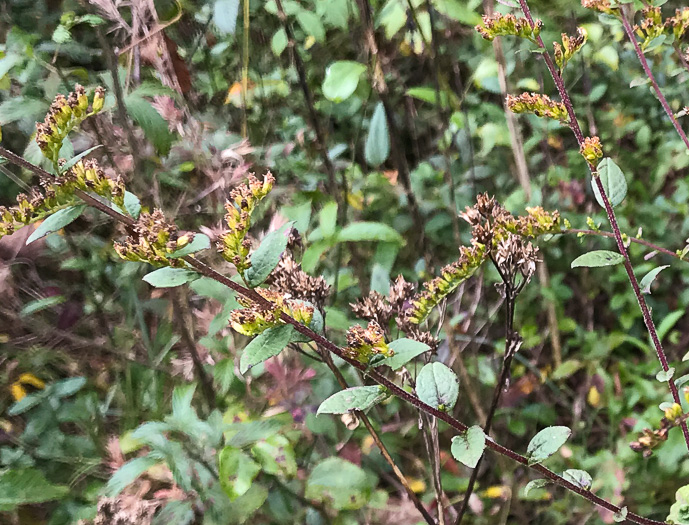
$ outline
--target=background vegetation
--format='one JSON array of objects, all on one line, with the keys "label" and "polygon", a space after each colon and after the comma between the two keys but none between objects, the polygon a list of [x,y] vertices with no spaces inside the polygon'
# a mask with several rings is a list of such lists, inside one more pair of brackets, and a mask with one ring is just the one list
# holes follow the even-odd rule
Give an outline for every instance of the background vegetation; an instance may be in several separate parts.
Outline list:
[{"label": "background vegetation", "polygon": [[[504,91],[558,94],[539,54],[527,40],[503,38],[497,48],[473,30],[485,11],[515,12],[511,3],[474,0],[371,0],[376,50],[356,2],[350,0],[214,1],[8,0],[0,5],[0,123],[4,147],[48,168],[32,136],[56,94],[69,92],[75,84],[106,87],[105,111],[89,120],[65,142],[60,155],[67,159],[91,148],[109,175],[121,174],[144,208],[160,207],[183,230],[203,232],[213,240],[223,231],[224,200],[250,172],[275,174],[275,189],[254,214],[256,239],[292,220],[302,237],[302,268],[331,285],[324,326],[329,339],[344,345],[345,331],[357,321],[349,305],[372,290],[387,294],[397,274],[417,283],[435,276],[471,238],[471,229],[457,215],[486,191],[516,215],[533,205],[559,211],[576,229],[608,228],[605,212],[596,202],[587,166],[569,129],[558,122],[504,112]],[[0,522],[59,524],[104,518],[103,495],[140,516],[130,523],[375,523],[416,524],[422,519],[367,430],[352,416],[315,415],[319,404],[341,388],[325,363],[291,349],[241,375],[240,356],[249,339],[229,330],[229,314],[238,306],[234,294],[206,277],[185,288],[153,288],[141,278],[151,270],[146,264],[121,261],[111,246],[125,230],[91,209],[63,231],[25,246],[32,226],[0,239]],[[648,459],[629,448],[638,431],[659,426],[660,404],[671,400],[666,384],[654,379],[660,368],[622,266],[571,269],[571,260],[591,249],[616,249],[612,238],[566,234],[537,240],[543,264],[518,299],[514,324],[523,339],[492,427],[496,441],[523,453],[532,436],[547,425],[571,427],[573,436],[547,463],[552,470],[581,469],[591,474],[593,493],[642,515],[663,522],[689,472],[689,457],[679,429]],[[564,78],[583,127],[600,141],[626,175],[629,193],[617,209],[622,231],[681,253],[689,236],[689,155],[654,95],[619,22],[569,1],[532,1],[546,45],[584,26],[589,40],[568,66]],[[486,265],[445,304],[436,358],[459,373],[461,394],[453,413],[467,424],[482,424],[500,371],[505,344],[504,315],[497,271]],[[498,455],[486,453],[465,523],[613,523],[613,514],[553,485],[524,491],[534,473]],[[425,507],[435,516],[437,482],[441,481],[450,523],[472,472],[449,454],[453,432],[441,423],[438,448],[425,443],[416,410],[393,397],[369,412],[370,420]],[[689,335],[687,262],[634,243],[628,248],[638,276],[667,264],[646,295],[676,378],[683,376]],[[674,112],[685,107],[688,74],[669,41],[645,53]],[[0,202],[8,204],[36,178],[7,164],[0,165]],[[336,359],[349,384],[365,384],[366,378]],[[207,256],[219,272],[232,276],[235,270],[209,249]],[[662,8],[669,14],[682,5],[668,1]],[[415,377],[422,364],[407,366]]]}]

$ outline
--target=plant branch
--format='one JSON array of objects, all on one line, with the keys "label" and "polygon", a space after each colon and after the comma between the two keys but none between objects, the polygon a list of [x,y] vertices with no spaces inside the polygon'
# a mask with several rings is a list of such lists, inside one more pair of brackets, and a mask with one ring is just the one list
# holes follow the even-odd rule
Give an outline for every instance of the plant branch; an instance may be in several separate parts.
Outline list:
[{"label": "plant branch", "polygon": [[[589,168],[600,193],[619,251],[624,257],[624,266],[641,311],[647,329],[650,335],[663,370],[667,371],[669,367],[667,358],[657,333],[655,325],[633,269],[629,255],[625,247],[621,232],[611,203],[595,166],[589,162]],[[556,86],[569,117],[569,126],[572,130],[580,147],[584,142],[584,137],[576,117],[571,100],[565,87],[564,82],[542,40],[539,34],[536,38],[536,43],[540,48],[545,50],[542,54],[544,60]],[[527,0],[519,0],[521,8],[529,23],[533,26],[534,22],[528,6]],[[672,378],[667,381],[675,403],[681,404],[678,390]],[[687,447],[689,450],[689,430],[684,420],[681,425]],[[689,147],[686,137],[682,131],[681,135]],[[642,65],[646,62],[641,53]],[[623,24],[629,25],[623,16]],[[660,93],[661,103],[664,98]]]},{"label": "plant branch", "polygon": [[[655,251],[660,252],[685,262],[689,262],[689,260],[683,258],[677,253],[657,245],[646,240],[627,236],[627,238],[630,242],[645,246]],[[596,230],[578,229],[574,229],[570,228],[557,232],[563,234],[569,234],[573,233],[587,235],[601,236],[611,238],[615,238],[614,233]]]},{"label": "plant branch", "polygon": [[[352,358],[337,345],[283,312],[279,318],[285,323],[292,325],[297,332],[311,339],[318,345],[341,358],[349,364],[366,375],[374,382],[386,388],[392,394],[418,409],[443,421],[458,432],[465,432],[469,427],[449,414],[423,402],[416,396],[408,392],[374,369]],[[593,504],[615,513],[621,511],[620,507],[571,482],[540,464],[530,464],[528,458],[498,443],[487,436],[486,447],[542,475],[549,480],[579,495]],[[208,277],[266,308],[272,309],[274,305],[256,292],[239,284],[192,256],[186,256],[182,259],[203,276]],[[88,204],[92,205],[115,220],[129,226],[134,226],[135,220],[100,202],[84,192],[78,191],[77,195]],[[47,172],[0,146],[0,155],[40,176],[52,176]],[[641,525],[663,525],[663,523],[628,512],[626,520]]]}]

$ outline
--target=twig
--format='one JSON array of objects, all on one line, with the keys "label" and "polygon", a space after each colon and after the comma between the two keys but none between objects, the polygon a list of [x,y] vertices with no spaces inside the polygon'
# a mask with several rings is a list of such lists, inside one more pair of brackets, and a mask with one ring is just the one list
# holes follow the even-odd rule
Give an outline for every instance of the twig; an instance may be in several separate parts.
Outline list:
[{"label": "twig", "polygon": [[[588,165],[602,199],[619,251],[624,256],[624,266],[643,316],[644,322],[651,337],[659,360],[664,371],[669,369],[667,358],[657,333],[655,325],[635,275],[629,255],[625,247],[621,232],[612,206],[595,166],[589,161]],[[571,100],[561,77],[549,53],[546,48],[540,35],[535,38],[538,45],[543,51],[542,56],[552,77],[569,116],[569,126],[572,130],[580,147],[584,142],[584,137],[576,117]],[[527,0],[519,0],[521,8],[529,23],[533,26],[534,22],[528,6]],[[678,390],[672,378],[667,381],[675,403],[681,404]],[[689,450],[689,429],[683,420],[681,426],[687,447]],[[689,147],[689,142],[680,127],[676,126],[687,146]],[[639,59],[648,67],[642,52]],[[630,27],[628,21],[623,17],[623,24]],[[661,101],[665,100],[658,91]],[[638,50],[638,45],[634,39],[635,46]],[[655,82],[651,75],[652,81]]]},{"label": "twig", "polygon": [[[296,331],[312,340],[318,345],[336,355],[386,389],[393,395],[418,409],[443,421],[458,432],[465,432],[469,427],[450,414],[425,403],[413,394],[408,392],[377,371],[351,357],[337,345],[283,312],[280,316],[282,322],[292,325]],[[571,482],[540,464],[530,464],[528,458],[498,443],[491,438],[487,438],[486,447],[542,475],[549,480],[577,494],[593,504],[615,513],[621,511],[620,507]],[[208,277],[266,308],[273,309],[274,305],[252,289],[248,289],[216,271],[211,267],[191,256],[184,256],[183,260],[203,276]],[[115,220],[131,227],[136,223],[133,219],[106,205],[80,190],[76,194],[86,203],[95,207]],[[52,177],[49,173],[0,146],[0,155],[42,177]],[[628,511],[627,520],[640,525],[663,525],[663,523]]]},{"label": "twig", "polygon": [[[646,240],[627,236],[626,239],[631,242],[645,246],[655,251],[660,252],[685,262],[689,262],[689,260],[683,258],[677,253],[657,245]],[[597,230],[577,229],[573,229],[568,229],[562,230],[557,233],[566,234],[574,233],[578,234],[600,236],[611,238],[615,238],[614,233]]]}]

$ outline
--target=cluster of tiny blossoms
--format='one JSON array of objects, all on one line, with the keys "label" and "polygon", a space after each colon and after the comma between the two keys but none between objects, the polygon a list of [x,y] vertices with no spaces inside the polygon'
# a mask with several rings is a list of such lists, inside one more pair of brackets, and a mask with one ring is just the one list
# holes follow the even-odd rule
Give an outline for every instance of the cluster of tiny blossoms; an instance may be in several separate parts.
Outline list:
[{"label": "cluster of tiny blossoms", "polygon": [[676,9],[675,16],[666,18],[665,26],[672,29],[675,40],[678,41],[683,37],[689,28],[689,7],[685,7],[681,9]]},{"label": "cluster of tiny blossoms", "polygon": [[347,345],[345,352],[347,356],[367,365],[375,356],[391,357],[395,352],[390,348],[385,341],[384,331],[378,323],[371,320],[366,328],[358,325],[353,326],[346,333]]},{"label": "cluster of tiny blossoms", "polygon": [[610,0],[582,0],[581,4],[585,8],[599,11],[603,13],[611,15],[615,15],[619,14],[619,9],[612,6]]},{"label": "cluster of tiny blossoms", "polygon": [[122,242],[114,242],[114,249],[122,259],[137,262],[146,262],[154,266],[173,266],[177,267],[184,266],[182,259],[168,257],[175,252],[181,249],[193,241],[194,233],[186,233],[181,235],[174,224],[167,221],[162,211],[157,209],[150,213],[142,212],[133,228],[133,233]]},{"label": "cluster of tiny blossoms", "polygon": [[42,219],[59,209],[78,203],[74,193],[78,190],[94,193],[122,206],[124,197],[125,189],[121,178],[113,179],[106,177],[105,173],[95,160],[87,160],[78,162],[58,178],[42,181],[42,188],[35,187],[31,189],[29,195],[21,194],[17,196],[17,205],[7,208],[0,205],[0,237],[11,234],[19,228]]},{"label": "cluster of tiny blossoms", "polygon": [[562,122],[567,122],[569,117],[564,103],[551,100],[547,95],[532,93],[524,93],[518,96],[507,95],[506,100],[507,107],[514,113],[532,113],[539,117],[545,117],[561,121]]},{"label": "cluster of tiny blossoms", "polygon": [[535,269],[537,249],[524,239],[534,238],[542,235],[559,233],[562,227],[558,211],[550,213],[539,207],[527,208],[527,216],[515,217],[488,195],[478,195],[476,205],[467,208],[461,216],[472,226],[472,234],[471,247],[461,247],[459,260],[443,268],[440,276],[424,284],[424,289],[411,300],[413,306],[405,314],[410,323],[419,324],[425,320],[436,306],[477,270],[480,265],[491,255],[504,277],[514,279],[519,273],[525,282],[529,280]]},{"label": "cluster of tiny blossoms", "polygon": [[554,41],[554,55],[555,61],[561,72],[567,63],[583,46],[586,43],[588,35],[585,29],[579,27],[577,30],[577,35],[572,37],[562,32],[562,45]]},{"label": "cluster of tiny blossoms", "polygon": [[637,440],[630,443],[630,448],[636,452],[641,452],[646,459],[653,454],[653,450],[667,440],[669,431],[680,424],[687,419],[688,414],[683,414],[681,404],[675,403],[665,410],[658,429],[653,429],[647,428],[643,430]]},{"label": "cluster of tiny blossoms", "polygon": [[101,110],[104,102],[104,89],[100,87],[96,88],[89,113],[89,100],[83,87],[77,83],[74,90],[66,98],[64,95],[58,94],[51,105],[43,123],[36,123],[36,140],[44,156],[57,166],[59,154],[64,138],[85,119]]},{"label": "cluster of tiny blossoms", "polygon": [[477,25],[475,28],[481,35],[485,39],[491,41],[498,36],[516,36],[528,39],[535,42],[541,31],[543,24],[541,20],[536,20],[533,25],[525,18],[518,18],[510,14],[495,13],[490,16],[485,15],[482,17],[483,25]]},{"label": "cluster of tiny blossoms", "polygon": [[580,148],[580,152],[581,154],[587,162],[592,163],[603,157],[603,152],[602,145],[598,136],[593,137],[586,137],[583,143]]},{"label": "cluster of tiny blossoms", "polygon": [[238,296],[237,301],[245,308],[233,310],[230,317],[230,324],[235,331],[248,336],[255,336],[270,328],[283,324],[281,317],[283,313],[308,326],[313,319],[314,311],[313,305],[301,300],[288,298],[278,291],[258,287],[255,291],[270,303],[270,306],[261,304],[246,298]]},{"label": "cluster of tiny blossoms", "polygon": [[251,225],[251,214],[257,205],[271,190],[275,181],[271,173],[267,173],[262,182],[250,173],[247,183],[231,190],[230,197],[225,206],[226,212],[225,219],[227,223],[228,229],[223,235],[218,243],[218,248],[224,259],[232,263],[242,275],[251,265],[249,257],[251,242],[246,236]]}]

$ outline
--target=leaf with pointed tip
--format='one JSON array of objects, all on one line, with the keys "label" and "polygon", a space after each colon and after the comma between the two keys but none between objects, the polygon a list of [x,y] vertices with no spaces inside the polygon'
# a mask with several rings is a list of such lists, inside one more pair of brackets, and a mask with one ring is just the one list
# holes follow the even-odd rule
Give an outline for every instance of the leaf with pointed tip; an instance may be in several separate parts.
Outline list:
[{"label": "leaf with pointed tip", "polygon": [[434,362],[425,365],[419,373],[416,382],[416,393],[420,400],[435,408],[449,411],[454,407],[459,393],[459,381],[456,375],[451,369],[439,362]]},{"label": "leaf with pointed tip", "polygon": [[253,339],[243,350],[240,361],[240,373],[244,374],[252,367],[280,353],[289,343],[295,328],[291,325],[281,325],[267,329]]},{"label": "leaf with pointed tip", "polygon": [[575,259],[571,264],[571,268],[582,267],[600,267],[616,265],[624,261],[624,257],[621,253],[605,250],[596,250],[583,254]]},{"label": "leaf with pointed tip", "polygon": [[380,386],[363,386],[348,388],[334,394],[325,400],[318,408],[317,415],[322,414],[343,414],[353,410],[359,410],[364,411],[385,399],[387,395],[385,388]]},{"label": "leaf with pointed tip", "polygon": [[407,338],[403,338],[391,342],[388,346],[394,351],[394,355],[383,360],[375,366],[386,365],[395,370],[400,368],[419,355],[430,350],[430,347],[424,343]]},{"label": "leaf with pointed tip", "polygon": [[568,440],[571,434],[571,430],[567,427],[563,426],[552,426],[543,429],[534,436],[527,447],[527,456],[530,465],[540,463],[558,451],[563,444]]},{"label": "leaf with pointed tip", "polygon": [[[617,164],[611,159],[607,157],[600,161],[597,167],[598,176],[608,198],[612,206],[616,206],[622,202],[626,196],[627,192],[627,182],[624,174]],[[595,178],[592,178],[592,184],[594,195],[599,205],[604,208],[604,203]]]},{"label": "leaf with pointed tip", "polygon": [[60,230],[74,221],[82,214],[86,206],[84,205],[77,205],[59,210],[44,220],[32,233],[29,237],[26,242],[27,245],[45,236]]},{"label": "leaf with pointed tip", "polygon": [[451,452],[454,458],[470,468],[475,468],[485,449],[486,437],[480,426],[472,426],[465,431],[452,438]]},{"label": "leaf with pointed tip", "polygon": [[153,286],[159,288],[163,288],[174,287],[182,285],[200,278],[199,274],[189,269],[181,268],[164,267],[150,273],[143,277],[143,280]]},{"label": "leaf with pointed tip", "polygon": [[590,475],[587,471],[576,469],[568,469],[563,472],[562,476],[564,479],[585,490],[589,490],[592,483],[592,479]]}]

